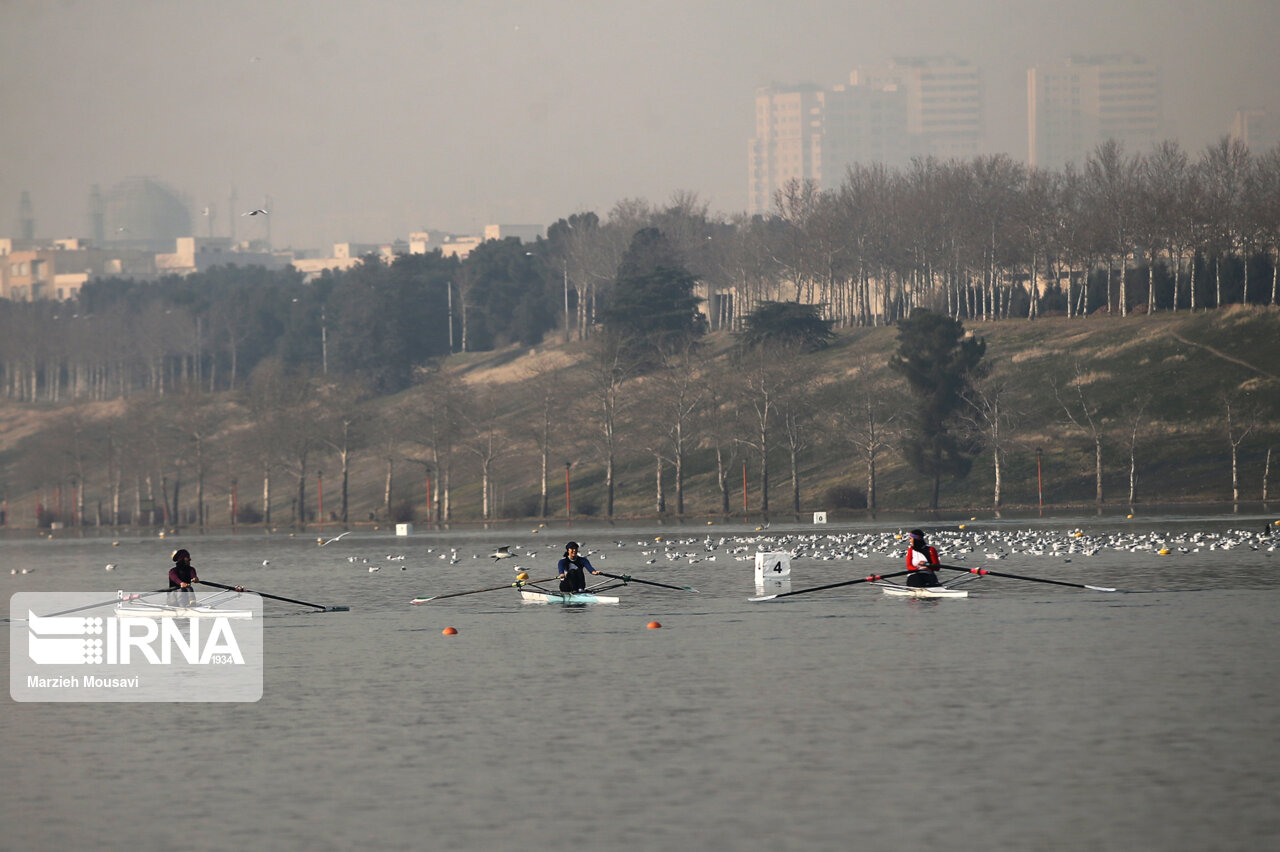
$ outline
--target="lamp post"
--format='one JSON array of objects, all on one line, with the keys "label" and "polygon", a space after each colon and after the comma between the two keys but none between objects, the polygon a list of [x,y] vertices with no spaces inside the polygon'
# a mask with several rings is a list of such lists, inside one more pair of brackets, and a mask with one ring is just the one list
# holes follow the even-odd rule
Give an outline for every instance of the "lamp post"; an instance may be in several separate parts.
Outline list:
[{"label": "lamp post", "polygon": [[1036,447],[1037,469],[1038,493],[1038,503],[1039,509],[1042,513],[1043,507],[1043,491],[1042,468],[1042,448]]}]

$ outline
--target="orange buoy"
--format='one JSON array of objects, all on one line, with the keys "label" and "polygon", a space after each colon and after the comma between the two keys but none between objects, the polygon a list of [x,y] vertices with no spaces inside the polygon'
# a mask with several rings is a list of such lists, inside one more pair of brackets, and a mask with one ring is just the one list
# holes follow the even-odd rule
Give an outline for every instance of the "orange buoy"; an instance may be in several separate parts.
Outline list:
[{"label": "orange buoy", "polygon": [[658,629],[662,627],[660,623],[656,621],[650,621],[647,626],[648,629]]},{"label": "orange buoy", "polygon": [[443,629],[442,634],[447,636],[452,635],[456,635],[458,632],[456,628],[452,627],[447,627]]}]

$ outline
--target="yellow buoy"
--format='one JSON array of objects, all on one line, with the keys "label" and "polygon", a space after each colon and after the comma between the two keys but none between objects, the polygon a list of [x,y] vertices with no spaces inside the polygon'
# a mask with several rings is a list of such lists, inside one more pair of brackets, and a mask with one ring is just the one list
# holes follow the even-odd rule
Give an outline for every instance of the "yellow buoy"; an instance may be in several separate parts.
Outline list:
[{"label": "yellow buoy", "polygon": [[528,573],[523,571],[516,575],[516,579],[522,581],[528,579]]},{"label": "yellow buoy", "polygon": [[962,523],[961,525],[960,523],[958,528],[962,530],[966,528],[966,525]]},{"label": "yellow buoy", "polygon": [[1169,555],[1171,552],[1168,548],[1162,548],[1157,552],[1161,555]]}]

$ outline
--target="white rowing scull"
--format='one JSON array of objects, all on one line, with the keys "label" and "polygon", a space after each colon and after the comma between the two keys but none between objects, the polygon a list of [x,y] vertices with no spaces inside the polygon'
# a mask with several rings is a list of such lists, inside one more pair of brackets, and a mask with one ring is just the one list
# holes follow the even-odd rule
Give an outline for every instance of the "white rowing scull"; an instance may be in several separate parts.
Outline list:
[{"label": "white rowing scull", "polygon": [[884,582],[879,582],[872,584],[882,588],[884,594],[894,596],[902,596],[918,598],[964,598],[968,596],[968,590],[951,588],[946,586],[932,586],[916,587]]},{"label": "white rowing scull", "polygon": [[213,595],[189,605],[162,603],[149,601],[137,596],[126,595],[121,591],[121,599],[115,606],[116,617],[137,618],[211,618],[250,619],[254,616],[252,610],[227,608],[221,605],[237,596],[225,594]]}]

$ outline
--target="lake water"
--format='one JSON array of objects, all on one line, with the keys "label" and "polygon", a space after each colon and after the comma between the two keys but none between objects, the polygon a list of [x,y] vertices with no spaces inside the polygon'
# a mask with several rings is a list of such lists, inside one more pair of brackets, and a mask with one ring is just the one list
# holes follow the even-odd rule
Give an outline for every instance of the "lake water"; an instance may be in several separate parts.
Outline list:
[{"label": "lake water", "polygon": [[[355,533],[319,549],[316,534],[0,540],[0,586],[9,592],[162,588],[173,548],[188,547],[202,578],[352,610],[323,614],[266,601],[264,697],[242,704],[68,704],[7,702],[0,720],[0,848],[16,850],[111,849],[767,850],[1240,850],[1280,847],[1280,679],[1276,675],[1280,558],[1263,543],[1218,546],[1263,531],[1271,518],[1076,519],[975,524],[964,534],[1015,537],[1025,530],[1059,543],[1097,542],[1093,555],[1040,556],[1016,552],[997,562],[966,554],[973,567],[1140,591],[1113,594],[990,577],[973,582],[968,600],[893,599],[864,584],[756,604],[751,551],[795,546],[799,537],[883,532],[888,525],[645,527],[506,528],[481,532]],[[632,584],[616,606],[564,607],[521,604],[513,589],[409,606],[410,598],[509,583],[514,562],[549,577],[568,537],[583,540],[597,569],[700,589],[694,594]],[[792,563],[792,590],[899,568],[900,549],[835,562],[801,554]],[[1104,546],[1110,536],[1177,541],[1170,555]],[[496,544],[520,545],[517,559],[494,561],[487,556]],[[710,536],[717,560],[698,544]]]}]

